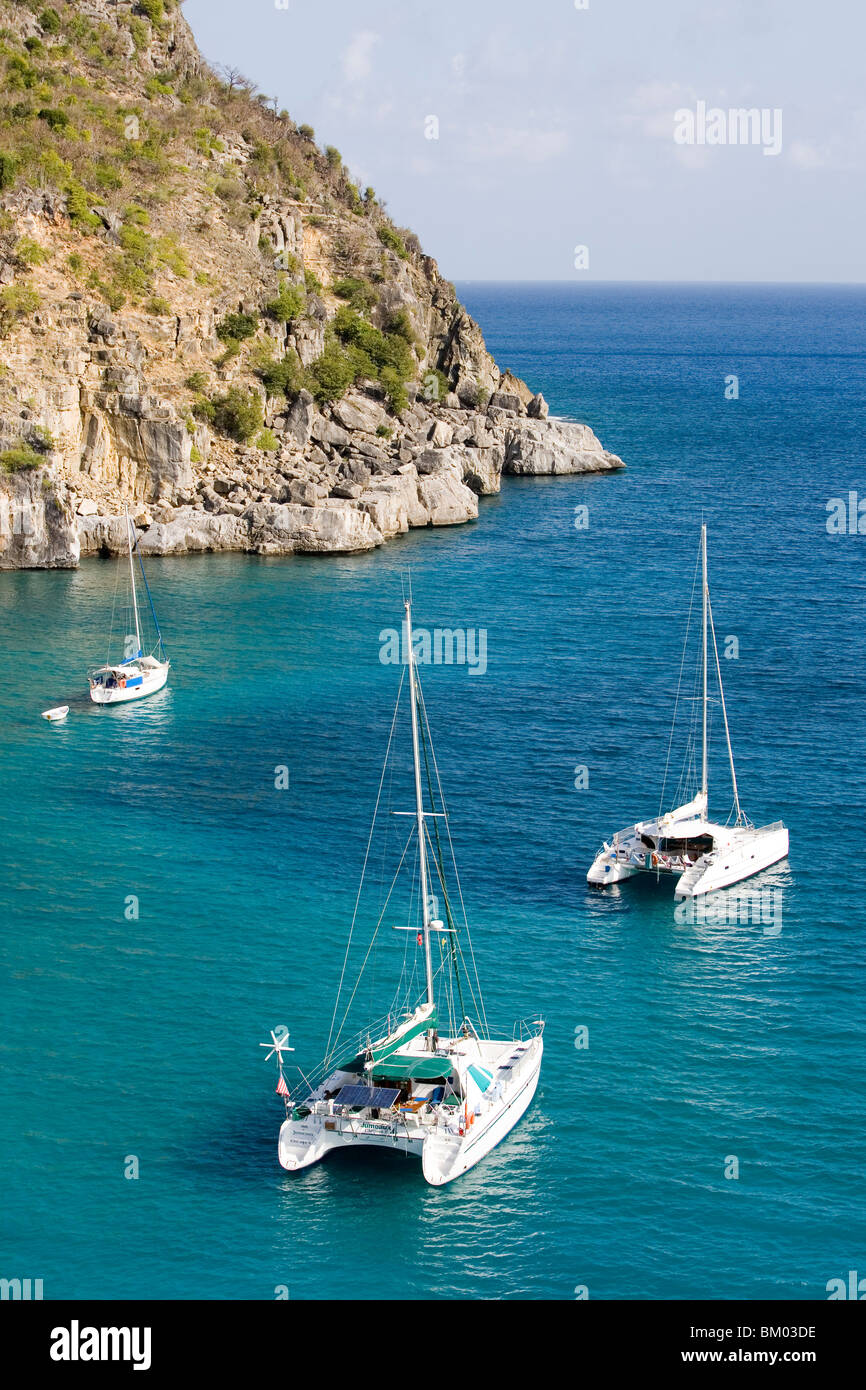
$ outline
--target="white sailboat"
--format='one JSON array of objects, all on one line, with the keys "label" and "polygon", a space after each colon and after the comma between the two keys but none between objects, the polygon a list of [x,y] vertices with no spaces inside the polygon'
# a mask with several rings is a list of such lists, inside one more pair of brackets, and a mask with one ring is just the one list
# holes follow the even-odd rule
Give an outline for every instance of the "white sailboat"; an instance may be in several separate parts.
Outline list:
[{"label": "white sailboat", "polygon": [[[283,1075],[282,1052],[288,1048],[285,1038],[272,1033],[267,1055],[279,1057],[278,1093],[285,1099],[286,1117],[279,1132],[278,1161],[290,1172],[306,1168],[336,1149],[368,1144],[419,1157],[426,1182],[442,1186],[468,1171],[506,1137],[526,1111],[537,1087],[543,1050],[543,1021],[516,1025],[511,1040],[490,1038],[480,989],[475,989],[461,943],[464,934],[475,970],[464,912],[459,935],[444,872],[440,823],[451,843],[418,677],[411,622],[411,604],[405,602],[406,644],[414,776],[414,811],[392,813],[411,817],[412,825],[396,871],[407,864],[407,851],[414,846],[419,919],[402,928],[423,986],[419,999],[411,973],[402,1014],[392,1015],[348,1041],[344,1032],[348,1007],[335,1034],[334,1027],[341,998],[339,990],[326,1057],[318,1072],[291,1093]],[[473,1023],[465,1009],[463,988],[468,989],[479,1016]],[[428,787],[426,797],[422,783],[422,751]],[[395,876],[385,900],[384,914],[394,888]],[[444,901],[444,919],[438,916],[437,902]],[[391,731],[392,739],[400,702],[399,694]],[[431,893],[431,875],[436,879],[436,893]]]},{"label": "white sailboat", "polygon": [[152,651],[145,655],[142,646],[140,614],[138,604],[134,555],[137,549],[133,524],[127,509],[125,513],[127,535],[130,593],[134,630],[124,637],[124,657],[118,662],[91,668],[88,673],[90,697],[93,702],[102,705],[115,704],[141,699],[163,688],[167,681],[170,663],[166,657],[153,603],[142,564],[141,571],[156,630],[156,642]]},{"label": "white sailboat", "polygon": [[[616,833],[599,851],[587,874],[587,882],[596,885],[615,884],[642,872],[677,878],[675,897],[695,897],[726,888],[764,870],[788,856],[789,834],[781,820],[758,828],[741,811],[707,579],[707,530],[702,524],[700,554],[702,590],[701,733],[701,779],[699,791],[688,801],[654,818],[638,822]],[[723,825],[708,819],[708,641],[711,636],[733,791],[733,818]]]}]

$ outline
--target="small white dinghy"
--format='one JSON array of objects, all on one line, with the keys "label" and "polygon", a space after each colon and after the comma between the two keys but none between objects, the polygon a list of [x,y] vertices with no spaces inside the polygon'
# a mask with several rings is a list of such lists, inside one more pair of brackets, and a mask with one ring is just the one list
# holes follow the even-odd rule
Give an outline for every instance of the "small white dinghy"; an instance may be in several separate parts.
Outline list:
[{"label": "small white dinghy", "polygon": [[42,717],[49,722],[60,722],[66,719],[69,712],[69,705],[63,705],[42,712]]},{"label": "small white dinghy", "polygon": [[[700,665],[700,697],[694,704],[701,717],[701,784],[693,798],[664,814],[628,826],[603,843],[587,874],[588,883],[604,887],[644,873],[677,878],[675,898],[693,898],[729,887],[766,869],[788,856],[789,831],[780,820],[757,828],[741,810],[707,578],[707,527],[702,524],[700,552],[702,601],[702,651]],[[710,820],[708,814],[708,636],[711,640],[733,792],[732,818],[725,825]],[[686,770],[691,768],[697,739],[693,729],[686,755]],[[685,645],[680,675],[680,686],[685,662]]]}]

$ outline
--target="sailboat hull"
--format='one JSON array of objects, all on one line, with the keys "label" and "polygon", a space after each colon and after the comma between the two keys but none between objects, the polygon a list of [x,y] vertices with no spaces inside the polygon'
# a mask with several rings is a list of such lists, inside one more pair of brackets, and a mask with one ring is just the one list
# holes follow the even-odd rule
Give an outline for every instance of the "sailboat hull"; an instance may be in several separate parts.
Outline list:
[{"label": "sailboat hull", "polygon": [[152,671],[143,673],[139,684],[132,684],[128,680],[126,686],[116,685],[112,687],[100,684],[91,684],[90,695],[92,702],[101,705],[119,704],[141,699],[156,692],[164,687],[167,681],[169,669],[169,663],[161,663]]},{"label": "sailboat hull", "polygon": [[541,1036],[534,1039],[526,1059],[525,1072],[520,1078],[512,1096],[505,1095],[501,1106],[493,1107],[487,1115],[476,1116],[464,1136],[450,1139],[438,1133],[429,1137],[425,1144],[422,1155],[422,1171],[427,1182],[435,1186],[445,1185],[469,1171],[503,1141],[523,1116],[531,1103],[538,1085],[543,1049]]},{"label": "sailboat hull", "polygon": [[537,1088],[543,1051],[540,1033],[514,1051],[512,1044],[487,1044],[488,1049],[502,1048],[502,1078],[495,1097],[480,1097],[470,1113],[469,1106],[451,1112],[413,1116],[392,1112],[378,1115],[323,1113],[317,1105],[309,1114],[286,1118],[280,1130],[278,1153],[281,1165],[289,1171],[298,1171],[316,1164],[336,1149],[372,1146],[412,1155],[421,1160],[424,1179],[433,1186],[445,1185],[469,1171],[506,1138],[528,1109]]},{"label": "sailboat hull", "polygon": [[615,853],[611,851],[602,851],[593,862],[587,874],[587,882],[597,886],[605,886],[623,881],[633,876],[641,870],[636,865],[619,861]]},{"label": "sailboat hull", "polygon": [[675,889],[675,897],[682,899],[695,897],[718,891],[750,878],[786,858],[789,850],[789,833],[784,825],[777,823],[767,827],[746,830],[726,847],[704,857],[682,875]]}]

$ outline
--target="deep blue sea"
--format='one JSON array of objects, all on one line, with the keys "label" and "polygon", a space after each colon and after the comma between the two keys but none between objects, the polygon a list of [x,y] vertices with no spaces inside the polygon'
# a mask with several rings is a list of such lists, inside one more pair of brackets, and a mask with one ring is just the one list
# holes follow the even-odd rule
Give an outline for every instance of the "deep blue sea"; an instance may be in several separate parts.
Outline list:
[{"label": "deep blue sea", "polygon": [[[460,285],[497,358],[544,392],[554,412],[587,421],[629,467],[619,476],[507,480],[473,525],[418,532],[362,557],[268,559],[227,555],[152,560],[147,567],[174,667],[168,689],[143,704],[101,712],[83,700],[85,666],[103,656],[117,564],[90,559],[77,572],[0,574],[3,1086],[1,1276],[43,1278],[45,1298],[270,1298],[284,1285],[292,1298],[572,1298],[583,1287],[592,1299],[825,1298],[828,1280],[866,1269],[866,1031],[864,871],[864,536],[827,533],[827,500],[866,490],[866,291],[837,288]],[[399,676],[379,659],[379,632],[400,622],[401,576],[410,565],[419,625],[487,630],[487,672],[433,665],[421,672],[489,1015],[505,1023],[543,1012],[547,1041],[540,1090],[524,1122],[480,1167],[442,1190],[426,1187],[418,1165],[390,1153],[346,1153],[294,1177],[279,1169],[275,1145],[282,1109],[260,1042],[284,1023],[303,1069],[317,1065],[325,1043]],[[723,665],[742,804],[757,824],[783,817],[791,829],[791,860],[754,883],[779,892],[780,928],[675,921],[671,884],[637,881],[603,895],[586,887],[585,871],[604,835],[657,809],[702,515],[707,523],[716,631],[740,647]],[[722,748],[713,741],[711,808],[724,817],[730,803]],[[67,724],[50,727],[39,710],[71,697]],[[278,766],[289,768],[289,790],[275,789]]]}]

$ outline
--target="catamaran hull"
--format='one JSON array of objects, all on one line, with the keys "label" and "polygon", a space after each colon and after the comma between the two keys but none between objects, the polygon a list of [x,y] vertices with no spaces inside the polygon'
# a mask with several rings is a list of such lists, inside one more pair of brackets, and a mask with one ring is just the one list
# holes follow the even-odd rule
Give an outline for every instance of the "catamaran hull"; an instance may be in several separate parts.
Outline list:
[{"label": "catamaran hull", "polygon": [[633,876],[641,871],[639,867],[618,861],[614,854],[600,853],[595,860],[587,874],[587,882],[597,886],[603,886],[623,881]]},{"label": "catamaran hull", "polygon": [[526,1049],[513,1084],[507,1088],[501,1103],[458,1125],[456,1118],[454,1131],[442,1125],[432,1126],[400,1119],[329,1118],[311,1114],[299,1119],[287,1118],[280,1130],[278,1151],[280,1164],[288,1171],[298,1171],[314,1165],[334,1150],[358,1145],[379,1147],[421,1158],[423,1177],[433,1186],[445,1185],[470,1170],[506,1137],[528,1109],[537,1088],[543,1051],[542,1037],[537,1035]]},{"label": "catamaran hull", "polygon": [[482,1118],[477,1118],[463,1137],[446,1137],[437,1133],[430,1136],[425,1143],[422,1155],[422,1171],[427,1182],[435,1186],[445,1185],[467,1172],[504,1140],[526,1112],[534,1096],[538,1084],[543,1048],[542,1040],[539,1036],[534,1042],[527,1061],[526,1072],[513,1097],[509,1097],[503,1107]]},{"label": "catamaran hull", "polygon": [[90,694],[91,701],[100,705],[117,704],[141,699],[156,692],[165,686],[168,676],[168,664],[151,675],[144,676],[141,684],[110,688],[99,685],[91,685]]},{"label": "catamaran hull", "polygon": [[786,858],[789,851],[789,832],[784,826],[777,829],[760,831],[754,838],[750,837],[740,846],[718,851],[699,862],[681,876],[675,890],[675,897],[682,899],[695,897],[718,891],[750,878]]}]

